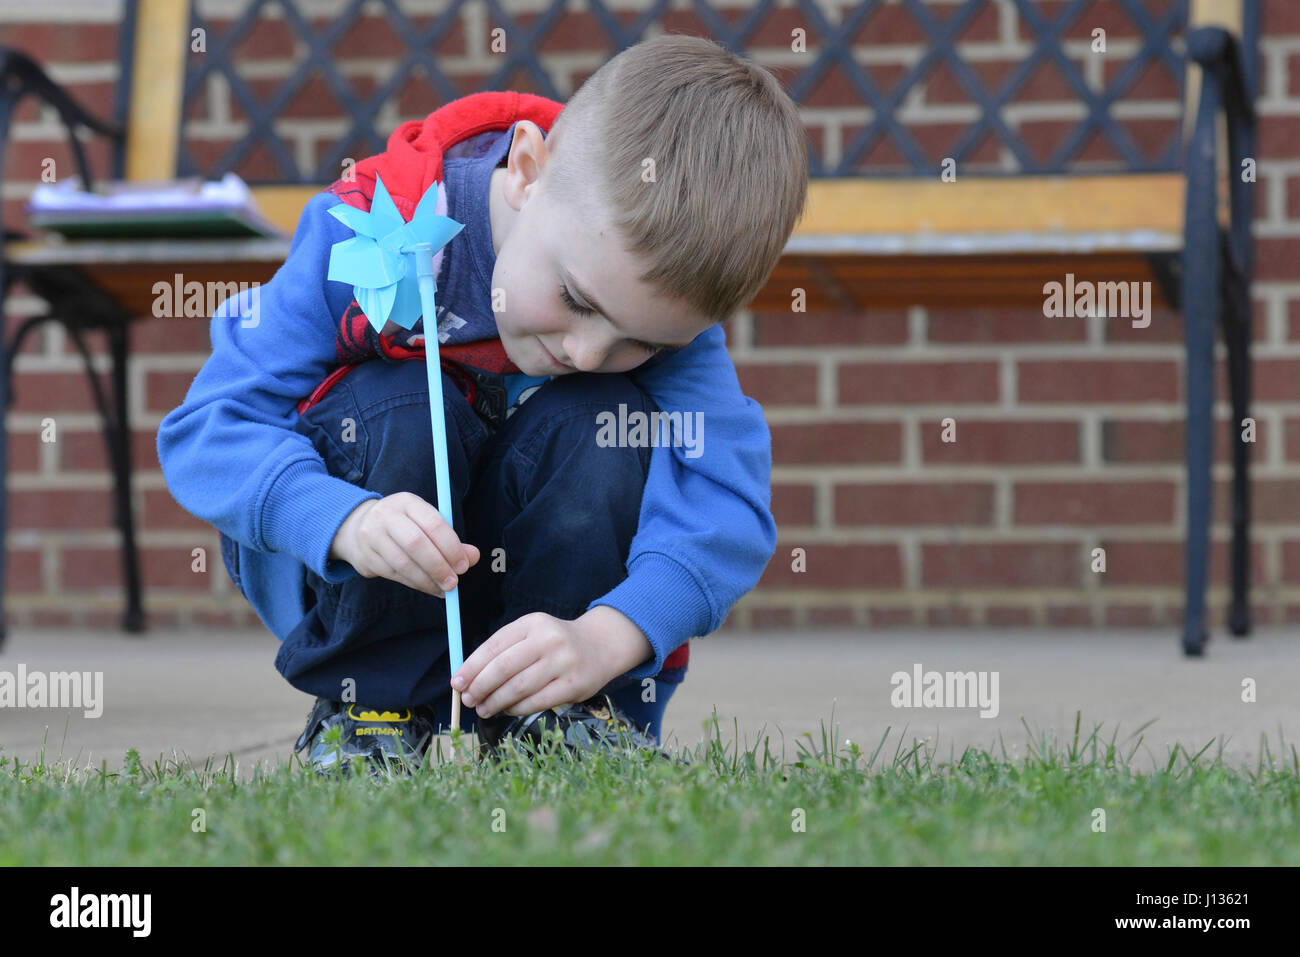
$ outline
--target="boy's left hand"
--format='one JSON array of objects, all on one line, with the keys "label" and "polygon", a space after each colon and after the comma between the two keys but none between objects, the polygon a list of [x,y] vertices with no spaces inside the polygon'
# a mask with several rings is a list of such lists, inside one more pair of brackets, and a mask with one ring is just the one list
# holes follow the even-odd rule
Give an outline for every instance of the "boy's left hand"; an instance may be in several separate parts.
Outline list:
[{"label": "boy's left hand", "polygon": [[637,666],[653,654],[653,648],[634,623],[610,606],[597,606],[575,621],[565,621],[544,613],[532,613],[502,627],[468,657],[452,679],[452,687],[462,691],[462,702],[484,718],[500,712],[515,715],[529,714],[592,697],[613,678]]}]

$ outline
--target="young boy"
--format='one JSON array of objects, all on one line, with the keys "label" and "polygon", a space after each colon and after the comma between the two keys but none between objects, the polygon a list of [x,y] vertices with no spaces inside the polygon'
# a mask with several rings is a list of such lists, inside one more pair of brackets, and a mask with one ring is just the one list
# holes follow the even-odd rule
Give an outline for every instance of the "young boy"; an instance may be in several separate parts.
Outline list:
[{"label": "young boy", "polygon": [[[332,761],[323,733],[338,726],[343,753],[419,761],[435,729],[449,725],[451,687],[463,692],[464,725],[489,743],[555,723],[571,744],[607,744],[622,729],[640,746],[656,747],[666,703],[687,669],[688,638],[716,631],[737,599],[754,586],[776,547],[770,504],[770,436],[759,405],[741,393],[719,323],[751,300],[769,276],[804,206],[807,183],[806,139],[796,108],[770,74],[702,37],[665,36],[628,48],[590,77],[565,106],[526,93],[474,93],[397,129],[383,154],[365,160],[304,208],[287,261],[263,289],[228,300],[211,319],[212,355],[158,431],[158,454],[169,489],[182,506],[219,529],[230,578],[281,642],[275,666],[293,686],[318,698],[298,743],[321,769]],[[407,331],[390,322],[377,334],[344,283],[326,280],[331,246],[354,234],[327,210],[343,202],[368,211],[380,180],[406,220],[429,185],[437,183],[438,212],[465,225],[434,257],[455,529],[437,514],[422,319]],[[444,589],[460,587],[466,661],[449,675]]]}]

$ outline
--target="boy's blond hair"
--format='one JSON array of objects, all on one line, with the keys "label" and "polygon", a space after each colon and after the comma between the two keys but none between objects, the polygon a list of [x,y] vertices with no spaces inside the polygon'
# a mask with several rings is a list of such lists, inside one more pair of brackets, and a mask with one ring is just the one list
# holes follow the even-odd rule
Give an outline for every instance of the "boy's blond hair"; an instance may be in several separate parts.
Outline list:
[{"label": "boy's blond hair", "polygon": [[796,107],[771,73],[702,36],[666,35],[629,47],[603,65],[571,96],[546,138],[554,155],[543,171],[543,189],[572,207],[589,223],[586,212],[603,203],[600,218],[612,222],[628,252],[651,264],[639,278],[667,298],[682,301],[716,322],[725,319],[754,299],[775,266],[806,202],[808,174],[806,135]]}]

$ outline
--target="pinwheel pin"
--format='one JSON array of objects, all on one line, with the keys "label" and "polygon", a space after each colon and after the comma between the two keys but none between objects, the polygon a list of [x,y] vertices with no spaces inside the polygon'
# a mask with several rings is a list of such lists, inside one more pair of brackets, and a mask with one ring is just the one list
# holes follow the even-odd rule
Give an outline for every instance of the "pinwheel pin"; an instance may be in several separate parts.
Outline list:
[{"label": "pinwheel pin", "polygon": [[[357,302],[376,331],[381,331],[390,319],[407,331],[423,315],[438,510],[448,525],[454,528],[449,477],[448,454],[436,314],[434,254],[465,226],[436,212],[438,183],[432,184],[421,198],[410,221],[404,221],[379,177],[369,213],[341,203],[328,211],[357,234],[332,246],[327,279],[351,284]],[[445,594],[451,675],[464,664],[458,586]],[[460,727],[460,692],[453,689],[451,727]]]}]

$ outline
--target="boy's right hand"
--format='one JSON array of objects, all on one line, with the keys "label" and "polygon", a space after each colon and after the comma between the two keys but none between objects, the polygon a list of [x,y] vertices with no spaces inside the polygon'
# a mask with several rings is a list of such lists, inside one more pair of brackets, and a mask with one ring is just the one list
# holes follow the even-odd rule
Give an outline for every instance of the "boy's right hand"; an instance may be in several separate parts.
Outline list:
[{"label": "boy's right hand", "polygon": [[340,526],[331,545],[329,558],[347,560],[363,578],[383,577],[441,598],[456,585],[456,574],[462,574],[480,559],[480,551],[475,546],[461,543],[454,530],[431,504],[412,492],[398,492],[380,499],[368,499],[351,512]]}]

